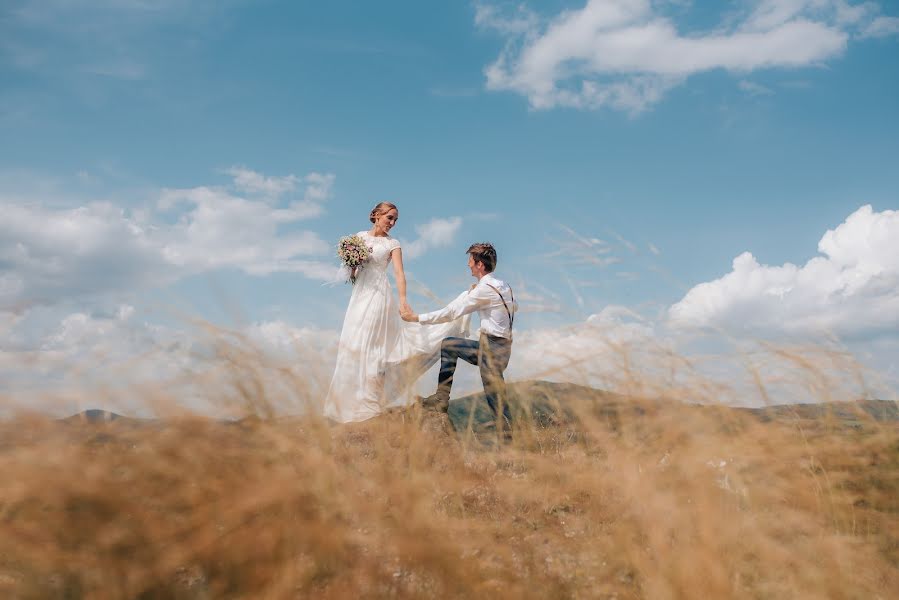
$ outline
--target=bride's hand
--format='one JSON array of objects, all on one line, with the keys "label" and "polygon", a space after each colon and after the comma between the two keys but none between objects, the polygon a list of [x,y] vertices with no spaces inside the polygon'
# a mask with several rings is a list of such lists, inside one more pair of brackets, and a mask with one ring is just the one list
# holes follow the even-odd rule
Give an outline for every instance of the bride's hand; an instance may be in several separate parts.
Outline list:
[{"label": "bride's hand", "polygon": [[416,315],[408,304],[404,303],[400,310],[400,315],[403,320],[409,322],[418,322],[418,315]]},{"label": "bride's hand", "polygon": [[400,305],[400,312],[401,314],[405,313],[409,313],[413,312],[411,306],[406,302],[401,302]]}]

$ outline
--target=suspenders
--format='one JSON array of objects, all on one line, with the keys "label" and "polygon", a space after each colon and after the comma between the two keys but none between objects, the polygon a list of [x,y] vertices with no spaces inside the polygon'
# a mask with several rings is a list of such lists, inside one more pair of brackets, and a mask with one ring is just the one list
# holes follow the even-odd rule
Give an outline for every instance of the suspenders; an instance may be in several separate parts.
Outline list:
[{"label": "suspenders", "polygon": [[[497,288],[485,282],[485,286],[486,285],[495,291],[499,296],[506,310],[510,320],[510,336],[514,322],[514,316],[511,312],[505,300],[502,295]],[[510,286],[510,296],[513,303],[514,301],[514,294]]]}]

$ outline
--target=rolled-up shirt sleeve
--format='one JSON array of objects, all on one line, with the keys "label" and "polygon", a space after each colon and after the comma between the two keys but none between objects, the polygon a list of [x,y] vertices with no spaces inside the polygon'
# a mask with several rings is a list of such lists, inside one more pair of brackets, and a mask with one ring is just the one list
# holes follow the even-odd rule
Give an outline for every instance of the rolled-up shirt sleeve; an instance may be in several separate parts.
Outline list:
[{"label": "rolled-up shirt sleeve", "polygon": [[469,292],[464,292],[444,308],[419,315],[419,322],[423,324],[438,324],[452,321],[464,315],[469,314],[490,303],[490,297],[486,294],[481,286],[478,286]]}]

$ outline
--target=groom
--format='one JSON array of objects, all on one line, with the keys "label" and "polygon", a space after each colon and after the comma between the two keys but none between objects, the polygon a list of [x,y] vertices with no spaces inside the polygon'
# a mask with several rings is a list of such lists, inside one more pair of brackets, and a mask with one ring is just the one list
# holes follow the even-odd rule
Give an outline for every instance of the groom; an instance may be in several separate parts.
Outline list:
[{"label": "groom", "polygon": [[481,322],[479,341],[452,337],[444,339],[441,348],[441,365],[436,393],[422,400],[422,406],[447,411],[454,373],[459,358],[479,367],[487,401],[496,419],[501,412],[503,419],[497,429],[509,434],[511,427],[511,419],[508,406],[505,402],[505,385],[503,374],[509,362],[512,344],[512,326],[517,308],[511,288],[504,282],[493,275],[497,260],[497,253],[490,243],[475,243],[467,249],[469,271],[477,280],[467,295],[461,296],[442,309],[417,316],[407,305],[401,312],[403,320],[428,325],[448,322],[475,311],[479,313]]}]

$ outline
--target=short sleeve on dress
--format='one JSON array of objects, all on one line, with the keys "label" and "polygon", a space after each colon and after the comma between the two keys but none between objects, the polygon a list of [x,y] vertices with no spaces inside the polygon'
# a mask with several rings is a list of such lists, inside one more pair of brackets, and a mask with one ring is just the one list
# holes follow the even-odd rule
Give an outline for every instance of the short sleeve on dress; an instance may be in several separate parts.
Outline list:
[{"label": "short sleeve on dress", "polygon": [[389,252],[393,252],[391,251],[401,248],[401,244],[400,244],[399,240],[398,240],[391,238],[389,242],[388,247]]}]

